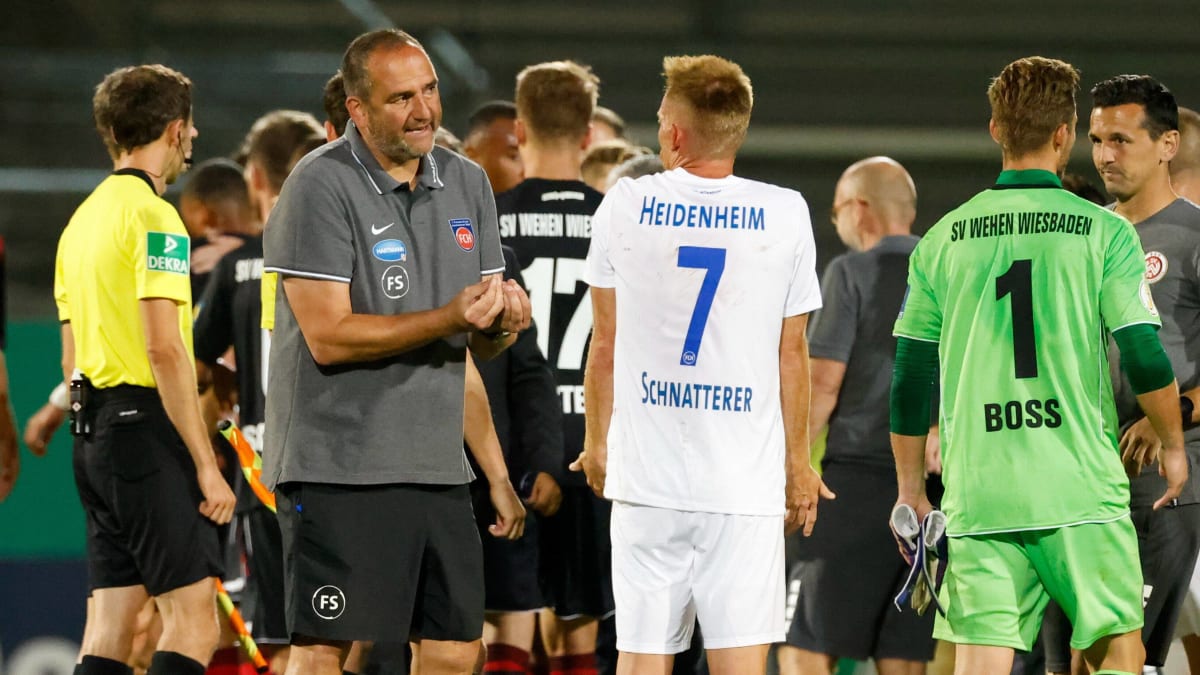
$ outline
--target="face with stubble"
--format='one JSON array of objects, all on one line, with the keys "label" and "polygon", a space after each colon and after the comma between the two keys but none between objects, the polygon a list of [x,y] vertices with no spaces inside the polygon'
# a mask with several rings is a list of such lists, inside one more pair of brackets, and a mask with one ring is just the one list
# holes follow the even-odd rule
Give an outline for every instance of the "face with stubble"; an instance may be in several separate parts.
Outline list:
[{"label": "face with stubble", "polygon": [[406,164],[429,152],[434,144],[434,135],[441,122],[442,112],[437,76],[430,60],[423,50],[411,45],[399,45],[379,49],[368,58],[367,67],[371,83],[369,95],[357,99],[359,116],[355,120],[364,138],[373,149],[396,164]]}]

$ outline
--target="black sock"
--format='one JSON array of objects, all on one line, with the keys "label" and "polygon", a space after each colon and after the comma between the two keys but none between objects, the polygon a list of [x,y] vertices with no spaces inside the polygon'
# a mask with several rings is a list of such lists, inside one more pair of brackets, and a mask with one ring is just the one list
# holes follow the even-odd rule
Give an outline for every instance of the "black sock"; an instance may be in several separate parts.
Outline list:
[{"label": "black sock", "polygon": [[82,658],[80,663],[76,665],[74,671],[75,675],[131,675],[132,669],[124,663],[110,659],[91,655],[87,655]]},{"label": "black sock", "polygon": [[352,671],[344,670],[342,671],[343,675],[358,675],[357,673],[353,673]]},{"label": "black sock", "polygon": [[158,651],[153,654],[147,675],[204,675],[206,668],[204,664],[176,652]]}]

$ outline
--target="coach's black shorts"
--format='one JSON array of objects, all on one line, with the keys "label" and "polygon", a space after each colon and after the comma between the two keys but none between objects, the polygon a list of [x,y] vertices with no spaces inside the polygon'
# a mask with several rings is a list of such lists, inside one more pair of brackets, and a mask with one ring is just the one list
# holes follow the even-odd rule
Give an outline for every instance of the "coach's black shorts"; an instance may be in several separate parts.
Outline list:
[{"label": "coach's black shorts", "polygon": [[896,476],[892,469],[830,464],[824,469],[824,481],[839,498],[821,502],[813,534],[807,539],[794,534],[795,561],[789,561],[788,596],[787,606],[792,613],[786,643],[816,653],[852,659],[903,659],[923,662],[932,659],[935,645],[932,635],[934,611],[921,616],[906,606],[902,613],[893,605],[893,598],[902,586],[908,572],[887,523],[897,498]]},{"label": "coach's black shorts", "polygon": [[538,610],[546,606],[539,582],[539,536],[538,519],[531,509],[527,512],[523,537],[516,540],[493,537],[486,528],[495,522],[495,512],[490,500],[488,482],[482,478],[470,484],[476,522],[482,546],[484,568],[485,608],[488,612],[517,612]]},{"label": "coach's black shorts", "polygon": [[286,622],[282,543],[279,522],[275,514],[262,504],[258,504],[242,515],[244,549],[248,571],[246,596],[247,604],[253,610],[244,617],[250,621],[252,635],[260,644],[287,644],[290,638]]},{"label": "coach's black shorts", "polygon": [[89,578],[89,588],[96,589],[142,585],[154,596],[189,585],[207,577],[220,577],[222,568],[217,526],[198,512],[203,497],[198,484],[195,463],[166,414],[156,390],[125,385],[92,391],[88,414],[92,422],[91,434],[75,438],[73,464],[76,485],[86,518]]},{"label": "coach's black shorts", "polygon": [[564,485],[562,489],[563,499],[559,510],[554,516],[540,520],[541,585],[545,599],[558,617],[568,619],[584,616],[603,618],[613,613],[615,607],[612,589],[610,523],[611,503],[595,496],[590,488]]},{"label": "coach's black shorts", "polygon": [[471,641],[481,637],[484,616],[482,555],[468,487],[403,484],[364,486],[288,483],[277,489],[277,505],[284,557],[286,617],[289,634],[333,640],[392,640],[421,639]]}]

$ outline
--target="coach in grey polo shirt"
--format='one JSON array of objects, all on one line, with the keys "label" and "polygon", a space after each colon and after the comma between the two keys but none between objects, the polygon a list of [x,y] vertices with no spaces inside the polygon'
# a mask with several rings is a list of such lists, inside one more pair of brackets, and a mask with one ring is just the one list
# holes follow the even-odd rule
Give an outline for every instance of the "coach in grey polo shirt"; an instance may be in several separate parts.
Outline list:
[{"label": "coach in grey polo shirt", "polygon": [[[265,480],[276,490],[285,561],[287,619],[294,646],[287,673],[340,673],[340,663],[351,640],[417,640],[424,670],[464,672],[473,664],[483,620],[482,559],[467,486],[473,477],[463,452],[465,369],[468,349],[485,358],[507,347],[529,321],[528,298],[520,287],[499,278],[504,267],[492,193],[481,168],[432,143],[442,113],[434,68],[418,41],[397,29],[365,33],[349,45],[342,66],[352,123],[344,136],[304,157],[285,184],[265,234],[265,269],[280,274],[270,361],[264,453]],[[489,482],[498,517],[492,534],[519,537],[525,515],[496,448],[470,448]]]},{"label": "coach in grey polo shirt", "polygon": [[[266,240],[266,269],[284,276],[349,283],[350,303],[355,314],[389,315],[426,310],[448,304],[465,287],[479,282],[479,277],[503,272],[494,202],[484,174],[458,156],[437,146],[426,156],[413,191],[381,169],[353,123],[342,138],[312,152],[297,166],[272,214]],[[269,486],[288,481],[315,481],[348,484],[395,483],[465,484],[474,479],[462,450],[462,429],[465,332],[453,334],[363,367],[320,366],[307,346],[285,292],[279,294],[269,373],[268,419],[272,430],[264,451],[264,473]]]},{"label": "coach in grey polo shirt", "polygon": [[[493,198],[484,172],[455,154],[436,145],[425,159],[412,190],[383,171],[352,122],[343,137],[312,152],[299,164],[285,186],[267,229],[265,267],[283,276],[348,283],[352,310],[357,314],[390,315],[427,310],[448,304],[463,288],[504,270]],[[409,483],[464,484],[474,479],[462,449],[465,332],[455,333],[364,367],[320,366],[307,345],[285,293],[279,293],[269,372],[268,433],[264,451],[264,475],[270,486],[295,480],[348,484]]]}]

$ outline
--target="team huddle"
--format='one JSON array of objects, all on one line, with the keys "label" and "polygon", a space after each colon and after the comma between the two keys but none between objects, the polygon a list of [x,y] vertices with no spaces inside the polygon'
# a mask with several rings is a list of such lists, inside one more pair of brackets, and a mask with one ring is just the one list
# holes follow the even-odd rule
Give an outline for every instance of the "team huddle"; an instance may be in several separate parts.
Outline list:
[{"label": "team huddle", "polygon": [[[1188,597],[1200,541],[1200,430],[1200,206],[1200,123],[1153,77],[1121,75],[1094,85],[1087,124],[1096,168],[1115,203],[1106,208],[1064,188],[1064,172],[1076,139],[1078,72],[1065,62],[1034,56],[1008,64],[987,90],[1004,167],[994,183],[915,238],[916,185],[898,161],[876,156],[851,164],[838,181],[831,218],[849,252],[830,261],[819,284],[810,206],[799,192],[733,174],[754,106],[750,78],[720,56],[665,57],[657,154],[600,134],[621,122],[598,107],[599,78],[570,60],[530,65],[517,76],[513,101],[481,106],[461,142],[443,128],[437,73],[419,41],[391,28],[356,37],[325,92],[326,124],[304,113],[277,110],[254,123],[237,158],[207,162],[190,172],[177,210],[161,196],[188,168],[197,133],[188,78],[161,65],[117,69],[97,87],[93,115],[115,170],[78,208],[59,241],[54,290],[62,327],[64,385],[31,437],[43,440],[69,407],[76,482],[87,520],[88,615],[77,674],[215,672],[236,630],[261,670],[285,673],[671,674],[678,655],[702,645],[709,673],[766,673],[770,654],[784,675],[831,674],[839,658],[872,659],[880,675],[924,674],[938,639],[955,644],[955,673],[1006,674],[1042,633],[1048,673],[1135,673],[1163,663]],[[915,564],[886,525],[895,507],[945,513],[947,568],[929,579],[935,610],[893,602]],[[240,459],[212,437],[218,418],[235,418],[254,452]],[[249,630],[229,606],[217,620],[229,582]],[[809,451],[827,429],[819,473]]]}]

